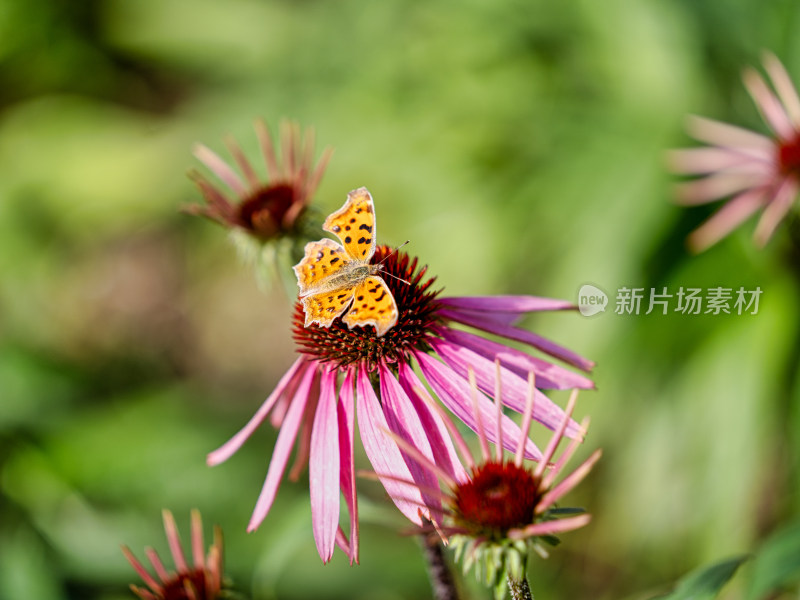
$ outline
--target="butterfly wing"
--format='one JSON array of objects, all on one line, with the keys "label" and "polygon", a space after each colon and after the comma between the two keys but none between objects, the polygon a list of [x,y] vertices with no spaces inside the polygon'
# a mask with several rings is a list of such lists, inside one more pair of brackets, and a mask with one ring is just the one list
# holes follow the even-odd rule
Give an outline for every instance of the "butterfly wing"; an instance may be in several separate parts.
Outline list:
[{"label": "butterfly wing", "polygon": [[324,230],[334,234],[340,239],[348,257],[353,260],[368,263],[374,254],[376,246],[375,235],[376,222],[373,201],[369,192],[364,186],[350,192],[344,205],[340,210],[330,215],[326,220],[323,226]]},{"label": "butterfly wing", "polygon": [[305,328],[314,323],[324,327],[329,327],[333,321],[345,311],[351,302],[354,296],[354,291],[357,286],[353,286],[331,291],[306,296],[302,298],[305,315]]},{"label": "butterfly wing", "polygon": [[354,288],[353,296],[354,298],[353,305],[342,320],[351,329],[356,325],[360,326],[373,325],[376,330],[376,335],[380,337],[396,324],[399,312],[394,298],[386,283],[381,277],[374,275],[368,277]]},{"label": "butterfly wing", "polygon": [[298,264],[293,267],[297,278],[300,297],[307,296],[326,279],[340,271],[349,260],[343,248],[333,240],[327,239],[307,243],[304,250],[305,256]]}]

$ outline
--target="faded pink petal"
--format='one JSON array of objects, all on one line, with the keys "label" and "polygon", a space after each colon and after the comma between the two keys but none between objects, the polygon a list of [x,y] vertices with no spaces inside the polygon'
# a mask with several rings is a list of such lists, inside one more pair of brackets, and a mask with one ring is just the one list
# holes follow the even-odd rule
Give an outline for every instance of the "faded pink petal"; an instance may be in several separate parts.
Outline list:
[{"label": "faded pink petal", "polygon": [[[430,343],[438,355],[457,373],[466,379],[469,367],[474,370],[479,389],[488,394],[494,393],[496,374],[495,363],[466,348],[458,346],[442,340],[431,339]],[[504,405],[519,413],[524,413],[528,386],[527,382],[514,373],[501,366],[501,380]],[[536,389],[533,418],[552,430],[557,428],[564,418],[564,411],[541,392]],[[570,437],[581,436],[581,428],[571,419],[566,433]]]},{"label": "faded pink petal", "polygon": [[757,225],[754,237],[757,245],[763,247],[771,237],[780,222],[790,210],[798,193],[798,183],[793,177],[787,177],[780,185],[772,198],[768,203]]},{"label": "faded pink petal", "polygon": [[441,327],[437,329],[437,333],[447,340],[456,345],[462,346],[492,361],[499,359],[504,366],[522,377],[527,379],[527,372],[535,372],[537,388],[545,389],[569,389],[573,388],[594,389],[594,382],[582,375],[530,355],[518,350],[468,332]]},{"label": "faded pink petal", "polygon": [[333,554],[339,519],[339,503],[340,465],[336,386],[336,371],[327,369],[322,372],[320,397],[315,416],[311,438],[311,449],[309,467],[309,485],[312,514],[312,526],[317,549],[324,564],[331,560]]},{"label": "faded pink petal", "polygon": [[711,175],[695,180],[678,184],[676,188],[677,202],[683,205],[696,205],[705,204],[719,199],[769,182],[767,175],[737,174],[724,172]]},{"label": "faded pink petal", "polygon": [[755,188],[743,192],[729,201],[689,236],[689,245],[695,251],[701,251],[716,243],[724,237],[764,205],[766,190],[762,188]]},{"label": "faded pink petal", "polygon": [[790,140],[795,133],[792,124],[781,103],[768,87],[760,75],[754,69],[746,69],[743,77],[745,85],[753,98],[756,105],[767,123],[780,139],[786,141]]},{"label": "faded pink petal", "polygon": [[768,137],[742,128],[718,121],[698,116],[690,116],[687,121],[687,125],[690,135],[700,141],[734,149],[741,152],[752,153],[759,157],[771,158],[774,154],[774,142]]},{"label": "faded pink petal", "polygon": [[243,444],[263,422],[277,401],[289,387],[292,383],[296,383],[303,375],[302,369],[308,366],[308,362],[301,356],[293,364],[281,379],[274,390],[244,427],[220,448],[210,453],[207,457],[207,465],[213,466],[225,461],[239,449]]},{"label": "faded pink petal", "polygon": [[248,532],[255,530],[265,518],[272,505],[286,467],[290,452],[295,440],[302,421],[302,417],[309,398],[309,392],[316,375],[316,369],[308,368],[304,374],[296,393],[290,405],[277,439],[270,462],[266,479],[247,529]]},{"label": "faded pink petal", "polygon": [[339,395],[338,414],[339,429],[340,485],[348,511],[350,520],[350,551],[349,556],[351,565],[359,560],[359,527],[354,458],[355,407],[353,390],[354,380],[352,368],[346,372]]},{"label": "faded pink petal", "polygon": [[492,322],[488,320],[466,315],[457,311],[441,310],[439,316],[491,333],[528,344],[547,354],[587,371],[591,370],[594,366],[593,362],[555,343],[532,332],[515,327]]},{"label": "faded pink petal", "polygon": [[[471,405],[469,385],[464,379],[457,375],[442,363],[422,352],[415,352],[414,354],[426,379],[442,402],[449,409],[473,431],[478,431],[478,424]],[[495,442],[496,416],[494,404],[479,392],[478,399],[482,422],[484,426],[486,436],[490,441]],[[514,452],[521,437],[521,432],[518,426],[510,419],[504,415],[501,420],[502,424],[504,447],[510,451]],[[532,441],[526,440],[525,456],[536,461],[542,454]]]},{"label": "faded pink petal", "polygon": [[765,52],[763,58],[763,62],[775,89],[792,123],[795,130],[800,129],[800,99],[794,86],[789,76],[781,62],[771,52]]},{"label": "faded pink petal", "polygon": [[772,170],[774,166],[770,156],[755,158],[750,154],[729,148],[701,147],[696,148],[676,150],[668,152],[667,157],[670,169],[676,172],[684,174],[706,174],[718,171],[734,172],[738,173],[740,169],[747,171]]},{"label": "faded pink petal", "polygon": [[365,451],[375,472],[379,475],[388,475],[392,478],[382,477],[381,482],[397,507],[409,520],[418,525],[423,524],[418,514],[420,507],[424,505],[421,493],[414,485],[401,483],[399,480],[413,481],[413,477],[396,443],[385,433],[389,428],[377,397],[373,389],[367,371],[359,368],[356,381],[356,400],[360,434]]}]

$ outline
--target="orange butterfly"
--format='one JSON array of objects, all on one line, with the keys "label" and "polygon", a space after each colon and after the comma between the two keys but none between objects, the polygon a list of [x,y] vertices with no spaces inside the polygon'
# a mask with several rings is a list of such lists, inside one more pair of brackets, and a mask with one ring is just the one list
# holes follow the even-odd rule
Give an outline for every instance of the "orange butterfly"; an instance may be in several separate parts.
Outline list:
[{"label": "orange butterfly", "polygon": [[369,264],[376,249],[375,235],[376,223],[372,197],[365,186],[350,192],[343,207],[326,219],[322,229],[336,235],[343,246],[328,238],[306,244],[304,258],[293,268],[297,277],[300,297],[305,311],[305,326],[316,323],[323,327],[329,327],[335,319],[347,311],[342,320],[351,329],[355,326],[374,325],[378,337],[383,336],[398,320],[398,310],[395,300],[384,279],[377,274],[382,267]]}]

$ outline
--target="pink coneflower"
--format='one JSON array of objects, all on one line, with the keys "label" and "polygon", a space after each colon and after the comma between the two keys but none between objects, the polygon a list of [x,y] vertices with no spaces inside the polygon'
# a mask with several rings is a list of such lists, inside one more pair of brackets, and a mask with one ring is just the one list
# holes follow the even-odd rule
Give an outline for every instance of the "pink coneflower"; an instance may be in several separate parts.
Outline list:
[{"label": "pink coneflower", "polygon": [[[585,526],[591,518],[580,509],[557,508],[556,504],[586,476],[600,457],[601,451],[597,450],[577,468],[557,482],[581,440],[574,438],[555,461],[556,451],[569,426],[578,391],[574,389],[564,413],[536,467],[531,470],[524,465],[525,445],[536,401],[533,372],[529,376],[526,404],[522,416],[522,433],[510,459],[504,456],[503,432],[499,428],[495,433],[496,445],[494,453],[489,448],[491,425],[483,427],[481,414],[477,409],[478,387],[471,372],[470,396],[479,426],[480,458],[475,458],[453,422],[445,414],[439,414],[454,439],[469,470],[465,478],[453,477],[401,438],[396,438],[397,443],[434,474],[444,489],[425,487],[425,493],[436,496],[442,505],[443,518],[422,528],[430,534],[436,533],[447,543],[451,543],[468,565],[476,565],[479,578],[485,578],[488,585],[504,585],[506,581],[524,581],[528,554],[532,550],[546,557],[542,542],[552,543],[553,536]],[[495,403],[497,414],[502,414],[502,380],[496,379]],[[432,399],[426,397],[428,405],[439,412]],[[418,390],[423,397],[427,396],[423,390]]]},{"label": "pink coneflower", "polygon": [[191,546],[193,565],[188,564],[184,556],[178,531],[172,513],[167,510],[163,510],[163,521],[166,534],[176,571],[167,570],[155,550],[146,547],[145,552],[157,576],[153,577],[126,546],[122,547],[123,553],[150,590],[131,584],[131,590],[142,600],[213,600],[221,598],[222,582],[222,532],[217,526],[214,530],[214,541],[206,557],[204,548],[202,522],[199,511],[193,510],[191,514]]},{"label": "pink coneflower", "polygon": [[764,246],[782,219],[787,215],[795,201],[800,187],[800,99],[784,67],[774,55],[765,52],[763,62],[775,93],[754,69],[744,71],[744,83],[772,133],[768,136],[709,119],[694,117],[689,120],[689,132],[697,140],[708,143],[710,147],[674,151],[671,156],[672,167],[679,173],[706,175],[698,180],[682,184],[679,190],[679,201],[688,205],[705,204],[721,198],[731,197],[725,205],[692,234],[689,239],[690,246],[697,251],[704,250],[718,241],[758,210],[764,208],[754,234],[756,245]]},{"label": "pink coneflower", "polygon": [[281,155],[279,160],[266,124],[261,119],[254,124],[269,177],[262,182],[253,165],[248,161],[239,145],[231,137],[225,141],[244,179],[220,157],[204,145],[197,145],[193,153],[233,194],[233,200],[198,172],[191,173],[207,204],[186,207],[186,211],[207,217],[231,229],[244,232],[258,241],[263,242],[286,236],[295,236],[301,233],[304,214],[321,179],[331,153],[330,148],[324,151],[318,163],[314,166],[314,130],[307,129],[304,138],[297,123],[281,123]]},{"label": "pink coneflower", "polygon": [[[362,444],[376,472],[393,476],[381,480],[397,506],[412,521],[420,523],[437,511],[437,498],[398,480],[414,481],[432,487],[436,480],[386,434],[387,429],[402,438],[453,478],[462,477],[464,473],[443,420],[423,400],[417,391],[424,388],[414,366],[446,407],[475,431],[479,426],[469,401],[468,367],[474,368],[479,389],[490,394],[494,384],[495,360],[500,359],[505,406],[520,413],[525,409],[527,372],[534,371],[541,388],[593,388],[591,379],[500,343],[451,326],[456,323],[521,342],[584,370],[590,369],[594,363],[513,323],[528,312],[574,309],[568,302],[528,296],[507,296],[472,298],[440,298],[424,268],[405,254],[380,245],[372,258],[372,264],[382,263],[382,272],[400,311],[395,326],[378,338],[373,327],[350,328],[337,318],[330,327],[306,326],[301,303],[295,305],[294,336],[300,355],[247,425],[227,443],[207,457],[211,466],[228,459],[268,416],[280,430],[265,482],[248,528],[256,529],[268,513],[284,473],[292,447],[297,443],[299,456],[291,474],[295,476],[308,463],[314,537],[322,560],[329,561],[336,543],[357,561],[358,529],[353,460],[355,412],[356,408]],[[507,447],[516,448],[522,436],[519,428],[509,417],[497,414],[490,400],[480,392],[477,401],[490,438],[495,442],[498,421]],[[564,411],[538,390],[533,418],[553,430],[564,420]],[[339,526],[340,490],[350,515],[350,539]],[[565,434],[573,438],[583,435],[579,425],[569,420]],[[542,455],[532,442],[525,441],[525,455],[535,459]]]}]

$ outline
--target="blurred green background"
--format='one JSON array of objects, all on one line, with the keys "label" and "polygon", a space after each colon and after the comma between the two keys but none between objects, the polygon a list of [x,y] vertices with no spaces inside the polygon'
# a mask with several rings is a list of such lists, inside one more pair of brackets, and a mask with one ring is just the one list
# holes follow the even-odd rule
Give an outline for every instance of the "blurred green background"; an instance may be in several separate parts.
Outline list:
[{"label": "blurred green background", "polygon": [[[687,254],[683,240],[711,211],[671,205],[672,177],[665,171],[664,150],[693,144],[683,133],[684,116],[695,113],[765,130],[739,79],[742,66],[759,64],[761,49],[773,50],[800,82],[800,5],[790,0],[630,0],[379,2],[156,0],[2,0],[0,12],[0,599],[130,599],[126,584],[137,579],[117,547],[124,542],[141,558],[146,544],[167,554],[159,510],[172,509],[187,539],[190,507],[225,529],[227,571],[240,591],[254,598],[345,598],[394,600],[431,597],[417,541],[396,532],[405,523],[383,504],[381,490],[367,483],[362,494],[362,565],[351,569],[340,552],[323,568],[313,545],[307,483],[284,483],[270,517],[255,534],[244,534],[276,435],[266,426],[230,462],[210,470],[203,458],[242,426],[293,359],[288,303],[281,291],[262,292],[219,226],[177,212],[200,197],[184,173],[199,164],[190,155],[196,141],[228,156],[220,139],[231,132],[256,161],[255,117],[291,117],[316,128],[318,143],[336,150],[316,199],[324,213],[337,209],[350,189],[366,184],[376,199],[382,243],[406,241],[450,294],[526,293],[574,299],[581,284],[594,283],[613,296],[619,287],[762,287],[759,314],[735,316],[543,314],[525,323],[595,360],[599,391],[582,394],[578,414],[592,414],[591,432],[579,458],[603,446],[603,461],[570,500],[595,515],[591,526],[566,536],[548,561],[533,561],[530,576],[536,597],[582,599],[649,598],[698,565],[753,549],[763,537],[798,516],[798,454],[800,246],[789,222],[763,252],[751,246],[752,222],[700,257]],[[468,581],[471,598],[490,597]]]}]

